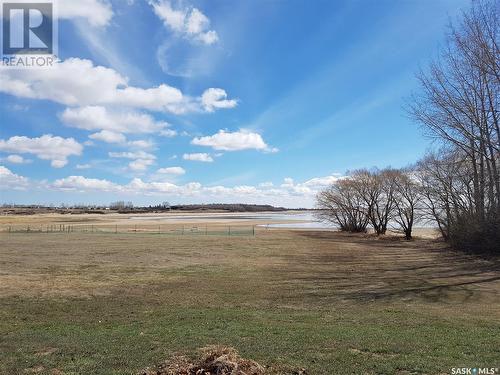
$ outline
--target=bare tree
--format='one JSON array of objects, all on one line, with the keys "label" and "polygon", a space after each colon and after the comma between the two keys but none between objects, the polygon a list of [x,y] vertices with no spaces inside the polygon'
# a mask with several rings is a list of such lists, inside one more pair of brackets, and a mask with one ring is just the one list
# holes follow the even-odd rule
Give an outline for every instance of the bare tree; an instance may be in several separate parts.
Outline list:
[{"label": "bare tree", "polygon": [[131,209],[134,207],[132,202],[118,201],[110,203],[110,209],[116,210]]},{"label": "bare tree", "polygon": [[365,208],[364,201],[355,187],[355,182],[350,178],[338,180],[327,189],[317,194],[317,207],[321,210],[319,216],[323,219],[331,222],[338,226],[342,231],[355,232],[365,232],[369,221]]},{"label": "bare tree", "polygon": [[438,59],[431,64],[429,70],[418,75],[421,86],[421,93],[412,97],[409,106],[409,114],[423,125],[429,135],[442,142],[450,153],[442,157],[429,157],[421,164],[427,205],[431,210],[445,237],[460,246],[470,247],[470,239],[485,238],[500,231],[500,134],[498,118],[500,114],[500,70],[499,29],[500,1],[475,1],[469,11],[464,13],[461,21],[455,26],[451,26],[447,45]]},{"label": "bare tree", "polygon": [[399,171],[394,171],[394,182],[395,186],[394,201],[395,212],[394,216],[394,220],[399,226],[404,233],[407,240],[412,240],[412,232],[414,224],[419,221],[422,215],[422,209],[421,204],[423,199],[422,190],[413,168],[407,168]]},{"label": "bare tree", "polygon": [[385,234],[390,220],[391,220],[394,208],[394,192],[395,188],[394,181],[394,170],[388,168],[383,170],[375,169],[370,170],[364,169],[354,171],[351,176],[355,188],[360,196],[362,197],[367,215],[374,230],[377,235]]}]

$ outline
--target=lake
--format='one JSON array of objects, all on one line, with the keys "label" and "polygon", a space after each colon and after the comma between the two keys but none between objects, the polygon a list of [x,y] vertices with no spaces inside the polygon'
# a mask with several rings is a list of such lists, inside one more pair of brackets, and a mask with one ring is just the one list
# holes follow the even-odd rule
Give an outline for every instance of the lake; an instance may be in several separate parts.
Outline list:
[{"label": "lake", "polygon": [[274,212],[252,213],[204,213],[196,214],[170,213],[166,215],[152,216],[131,216],[130,220],[150,220],[154,218],[155,221],[161,221],[167,223],[178,223],[182,222],[189,223],[210,222],[217,223],[221,223],[233,221],[251,221],[260,227],[277,228],[302,229],[332,229],[335,227],[330,223],[324,222],[315,217],[314,213],[310,211],[289,211],[287,212]]}]

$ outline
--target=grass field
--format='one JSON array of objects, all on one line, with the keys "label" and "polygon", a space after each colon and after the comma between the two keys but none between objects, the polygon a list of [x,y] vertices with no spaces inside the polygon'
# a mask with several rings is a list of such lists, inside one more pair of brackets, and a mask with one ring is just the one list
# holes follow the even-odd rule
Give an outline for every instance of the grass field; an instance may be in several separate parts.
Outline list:
[{"label": "grass field", "polygon": [[293,374],[296,369],[305,368],[308,374],[449,374],[452,367],[498,367],[500,357],[500,265],[498,260],[479,259],[451,252],[438,242],[424,239],[407,242],[346,235],[332,232],[290,231],[259,231],[256,236],[173,236],[149,234],[32,233],[0,234],[0,374],[134,374],[177,353],[189,354],[206,345],[218,343],[235,347],[242,355],[267,366],[271,374]]}]

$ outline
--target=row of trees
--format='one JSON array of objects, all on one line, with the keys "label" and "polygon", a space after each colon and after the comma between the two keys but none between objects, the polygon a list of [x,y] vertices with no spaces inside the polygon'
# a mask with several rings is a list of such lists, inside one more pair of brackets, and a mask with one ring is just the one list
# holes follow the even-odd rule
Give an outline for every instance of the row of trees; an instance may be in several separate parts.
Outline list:
[{"label": "row of trees", "polygon": [[370,170],[364,169],[355,171],[345,178],[338,181],[327,189],[319,193],[317,197],[317,204],[321,211],[322,218],[335,223],[342,231],[357,232],[365,232],[370,225],[376,234],[381,235],[385,234],[389,226],[402,231],[407,239],[412,239],[412,230],[415,222],[424,216],[423,203],[424,196],[416,179],[415,169],[403,169],[399,170],[387,168],[383,170],[375,169]]},{"label": "row of trees", "polygon": [[389,223],[397,224],[406,234],[407,238],[411,238],[411,226],[418,220],[433,220],[444,238],[458,248],[477,251],[489,251],[500,252],[500,15],[500,2],[493,0],[474,1],[470,10],[463,15],[458,25],[450,27],[446,45],[437,59],[430,64],[429,68],[416,75],[422,89],[408,100],[407,112],[436,143],[438,151],[428,154],[412,168],[404,170],[356,171],[318,196],[318,206],[326,210],[325,215],[336,222],[343,230],[364,231],[370,224],[378,234],[383,234]]},{"label": "row of trees", "polygon": [[128,202],[122,201],[118,201],[114,202],[111,202],[109,206],[110,209],[114,210],[118,210],[133,209],[134,207],[133,202],[129,201]]}]

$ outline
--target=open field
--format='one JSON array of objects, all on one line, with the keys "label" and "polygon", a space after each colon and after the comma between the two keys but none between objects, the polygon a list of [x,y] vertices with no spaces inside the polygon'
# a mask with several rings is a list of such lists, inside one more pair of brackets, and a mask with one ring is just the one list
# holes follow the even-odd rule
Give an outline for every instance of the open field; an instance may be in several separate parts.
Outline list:
[{"label": "open field", "polygon": [[[279,219],[279,216],[273,217],[277,213],[239,213],[217,212],[204,213],[196,212],[164,212],[166,213],[130,214],[109,213],[105,214],[67,214],[63,215],[54,213],[27,215],[6,215],[0,216],[0,232],[67,232],[71,231],[78,232],[84,232],[159,233],[182,234],[208,232],[215,234],[230,234],[230,228],[253,234],[255,225],[264,224],[272,224],[287,223],[291,220]],[[269,214],[269,219],[263,220],[261,215]]]},{"label": "open field", "polygon": [[[268,229],[267,225],[285,225],[284,228],[291,229],[298,223],[306,223],[314,219],[314,214],[310,212],[304,215],[304,211],[264,212],[241,212],[237,213],[227,212],[174,212],[135,214],[108,213],[104,214],[61,214],[53,213],[26,215],[0,215],[0,232],[76,232],[125,233],[134,234],[141,233],[172,234],[176,235],[183,234],[254,235],[256,231]],[[438,234],[437,230],[429,227],[414,227],[413,235],[424,238],[435,238]],[[314,228],[302,228],[300,226],[294,229],[316,229]],[[389,230],[393,235],[398,233]],[[303,215],[297,218],[298,213]],[[326,230],[327,226],[320,229]]]},{"label": "open field", "polygon": [[235,347],[243,356],[268,366],[270,373],[292,374],[295,369],[306,368],[308,374],[448,374],[451,367],[474,366],[497,367],[500,356],[500,265],[498,260],[476,258],[449,252],[441,243],[427,239],[404,242],[396,239],[378,240],[370,236],[353,236],[330,232],[260,230],[256,236],[171,236],[158,234],[22,233],[0,233],[0,374],[132,374],[160,362],[176,352],[188,354],[205,345],[218,343]]},{"label": "open field", "polygon": [[[29,225],[42,228],[49,224],[98,225],[115,225],[132,227],[136,224],[141,225],[156,225],[160,224],[165,225],[200,224],[214,223],[220,225],[236,225],[240,224],[245,225],[260,224],[263,222],[257,218],[262,215],[282,215],[288,213],[292,213],[295,211],[273,212],[260,212],[256,213],[248,212],[240,212],[236,213],[228,212],[197,212],[174,212],[152,213],[140,214],[142,213],[123,214],[117,213],[95,214],[61,214],[55,213],[24,215],[0,215],[0,226],[5,227],[10,225],[19,227]],[[284,223],[288,220],[282,220],[270,219],[266,222],[273,223]],[[133,220],[133,218],[139,218],[139,220]]]}]

